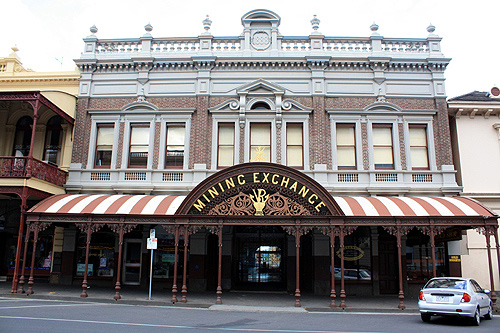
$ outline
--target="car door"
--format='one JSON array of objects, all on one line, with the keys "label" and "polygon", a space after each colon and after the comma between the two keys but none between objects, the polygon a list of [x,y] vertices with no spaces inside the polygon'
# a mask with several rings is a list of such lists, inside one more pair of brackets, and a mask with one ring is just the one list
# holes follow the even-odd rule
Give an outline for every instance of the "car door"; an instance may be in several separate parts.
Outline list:
[{"label": "car door", "polygon": [[474,280],[471,280],[471,284],[473,289],[476,294],[477,299],[481,310],[481,314],[486,313],[489,305],[489,296],[485,293],[483,288]]}]

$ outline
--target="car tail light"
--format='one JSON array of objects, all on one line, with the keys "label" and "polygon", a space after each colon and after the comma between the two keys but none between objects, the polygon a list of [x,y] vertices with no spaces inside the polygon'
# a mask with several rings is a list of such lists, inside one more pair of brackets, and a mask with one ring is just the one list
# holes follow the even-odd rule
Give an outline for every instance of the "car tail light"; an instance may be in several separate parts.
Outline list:
[{"label": "car tail light", "polygon": [[470,302],[471,300],[471,296],[469,295],[470,294],[464,293],[462,298],[461,301],[462,302]]},{"label": "car tail light", "polygon": [[419,296],[419,300],[425,301],[426,300],[422,291],[420,291]]}]

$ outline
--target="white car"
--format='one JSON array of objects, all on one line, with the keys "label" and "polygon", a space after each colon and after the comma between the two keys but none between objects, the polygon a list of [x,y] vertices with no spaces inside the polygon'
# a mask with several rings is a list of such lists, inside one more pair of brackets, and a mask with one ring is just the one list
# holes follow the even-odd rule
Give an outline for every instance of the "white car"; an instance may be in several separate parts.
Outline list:
[{"label": "white car", "polygon": [[429,280],[419,293],[419,301],[418,303],[422,321],[429,322],[432,316],[454,316],[471,318],[474,325],[479,325],[482,315],[486,319],[492,319],[493,315],[492,303],[489,296],[490,290],[484,289],[474,280],[469,278],[453,277],[439,277]]}]

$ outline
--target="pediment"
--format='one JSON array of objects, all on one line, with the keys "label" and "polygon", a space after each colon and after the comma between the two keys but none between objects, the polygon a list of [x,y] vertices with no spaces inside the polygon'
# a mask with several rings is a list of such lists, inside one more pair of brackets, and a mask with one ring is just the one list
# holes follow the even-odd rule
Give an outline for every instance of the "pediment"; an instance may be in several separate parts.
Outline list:
[{"label": "pediment", "polygon": [[309,113],[313,111],[313,109],[309,107],[303,105],[298,102],[291,99],[285,99],[282,104],[282,109],[286,111],[297,112],[305,112]]},{"label": "pediment", "polygon": [[139,110],[154,111],[158,111],[159,109],[157,106],[149,102],[145,101],[137,101],[126,105],[122,107],[121,111],[134,111]]},{"label": "pediment", "polygon": [[392,113],[401,113],[402,109],[398,106],[394,104],[387,102],[376,102],[367,106],[362,110],[365,112],[373,112]]},{"label": "pediment", "polygon": [[236,99],[231,99],[224,101],[224,102],[217,105],[208,109],[210,112],[217,111],[232,111],[239,110],[239,101]]},{"label": "pediment", "polygon": [[239,95],[245,94],[266,95],[284,95],[286,89],[276,84],[263,79],[258,80],[254,81],[244,85],[236,89],[236,93]]}]

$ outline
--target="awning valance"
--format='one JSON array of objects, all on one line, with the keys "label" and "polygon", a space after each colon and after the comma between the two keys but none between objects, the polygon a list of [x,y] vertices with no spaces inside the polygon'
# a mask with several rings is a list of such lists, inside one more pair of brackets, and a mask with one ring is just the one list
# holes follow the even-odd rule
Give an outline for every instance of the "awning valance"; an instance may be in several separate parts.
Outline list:
[{"label": "awning valance", "polygon": [[365,216],[396,217],[423,217],[427,216],[432,217],[470,217],[474,216],[493,217],[497,215],[495,214],[474,200],[464,197],[333,197],[346,216],[356,216],[361,217]]},{"label": "awning valance", "polygon": [[174,215],[177,209],[186,196],[154,195],[104,195],[100,194],[94,195],[72,194],[66,194],[64,195],[56,195],[42,201],[29,210],[29,212],[38,213],[69,214],[118,214],[141,215]]},{"label": "awning valance", "polygon": [[[333,197],[345,216],[368,217],[481,217],[495,217],[495,214],[474,200],[463,197]],[[158,195],[112,195],[98,194],[94,195],[82,194],[66,194],[53,196],[42,201],[30,209],[29,213],[50,214],[105,214],[144,215],[174,215],[186,196]]]}]

